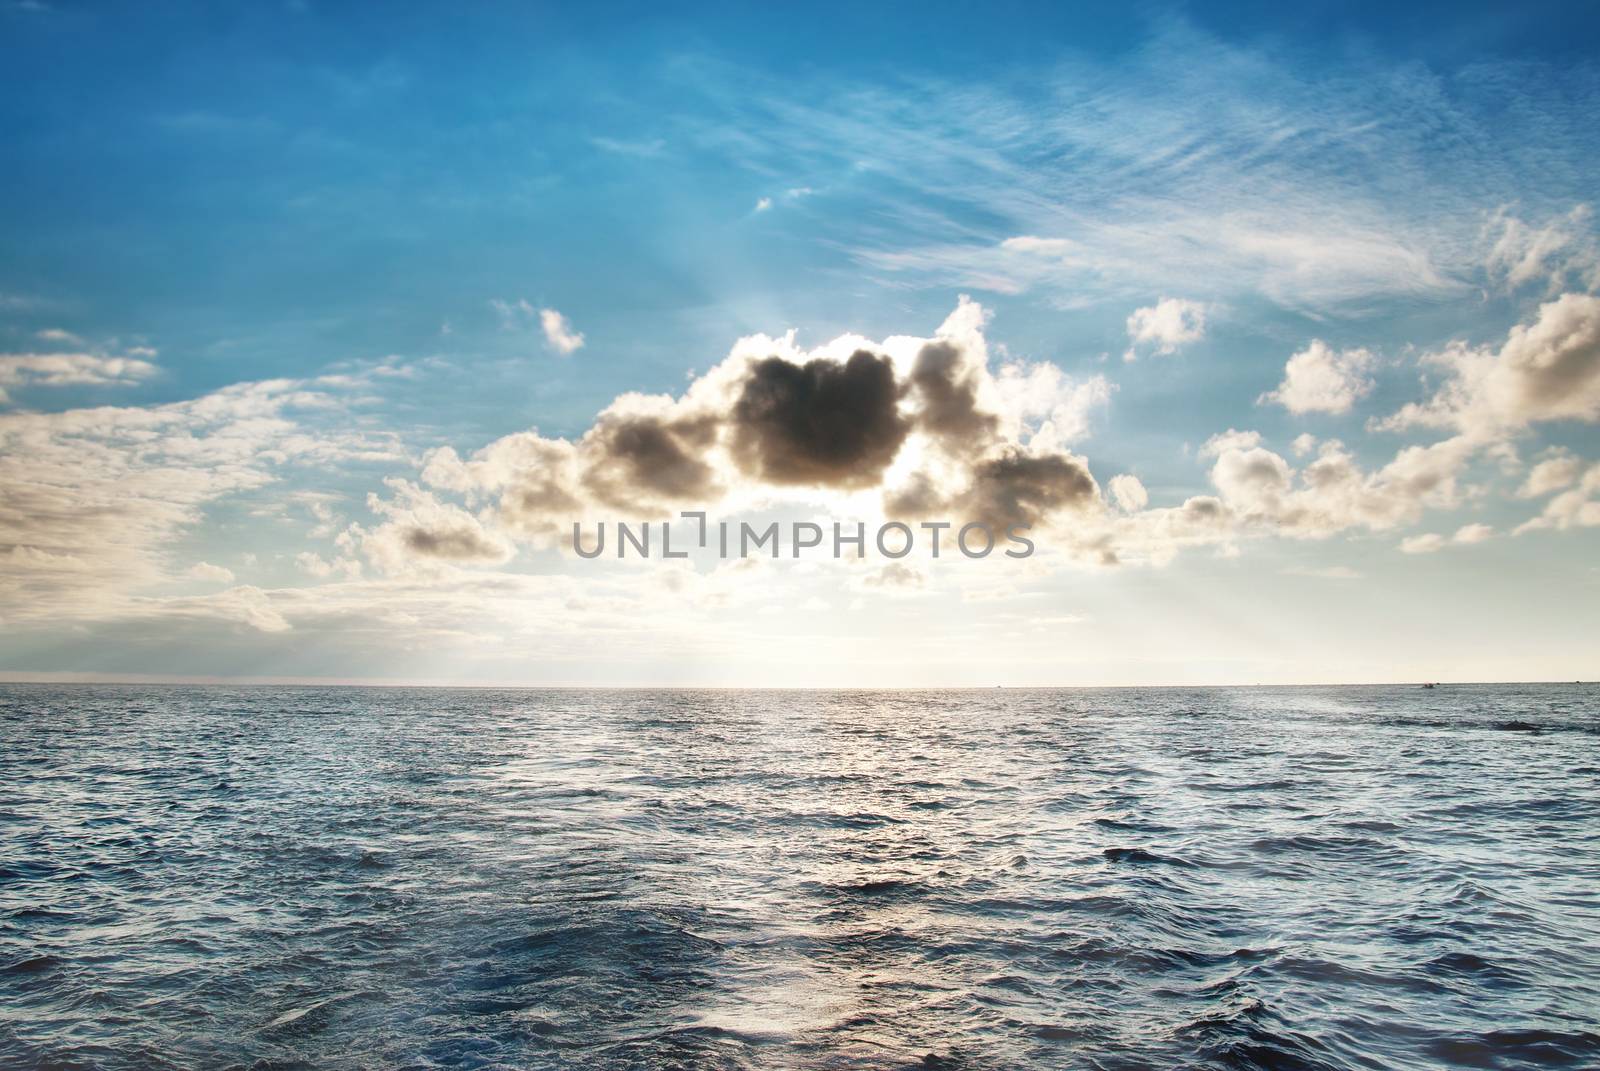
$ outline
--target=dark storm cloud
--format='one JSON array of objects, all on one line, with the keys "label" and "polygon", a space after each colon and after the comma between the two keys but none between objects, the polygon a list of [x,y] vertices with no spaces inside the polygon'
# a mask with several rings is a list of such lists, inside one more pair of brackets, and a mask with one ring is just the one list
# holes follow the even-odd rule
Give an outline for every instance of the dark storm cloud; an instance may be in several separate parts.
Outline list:
[{"label": "dark storm cloud", "polygon": [[[883,488],[889,516],[923,520],[944,517],[1001,526],[1040,524],[1098,501],[1099,490],[1083,461],[1069,453],[1025,448],[1009,437],[1004,416],[990,408],[992,385],[980,342],[951,336],[921,342],[899,370],[892,358],[871,348],[856,349],[847,359],[798,357],[768,349],[765,356],[734,356],[678,398],[624,394],[576,442],[543,439],[532,433],[506,438],[463,463],[448,451],[430,463],[434,485],[499,492],[499,520],[523,534],[562,532],[572,517],[599,507],[647,516],[716,502],[732,488],[803,486],[851,490]],[[916,434],[929,449],[923,471],[886,489],[884,477]]]},{"label": "dark storm cloud", "polygon": [[580,451],[592,459],[583,470],[583,483],[598,500],[623,509],[644,502],[684,502],[709,499],[720,493],[711,466],[699,459],[717,442],[718,422],[715,417],[669,420],[653,415],[606,413],[584,437]]},{"label": "dark storm cloud", "polygon": [[800,365],[776,356],[752,363],[732,412],[731,456],[744,473],[770,483],[854,488],[874,486],[895,457],[910,429],[910,422],[897,411],[901,392],[890,359],[861,349],[842,364],[818,359]]},{"label": "dark storm cloud", "polygon": [[946,509],[950,503],[950,496],[943,494],[925,473],[915,473],[905,485],[885,494],[884,505],[886,515],[892,519],[915,520],[929,517]]},{"label": "dark storm cloud", "polygon": [[926,476],[917,475],[906,486],[885,497],[885,509],[891,517],[917,519],[945,513],[989,525],[997,531],[1013,525],[1039,525],[1061,511],[1082,510],[1098,501],[1098,488],[1084,461],[1067,454],[1032,455],[1012,446],[999,455],[973,463],[966,488],[945,496]]},{"label": "dark storm cloud", "polygon": [[978,377],[968,365],[962,348],[948,339],[940,339],[928,343],[919,351],[909,378],[910,386],[922,403],[917,422],[923,429],[962,450],[982,449],[993,439],[1000,427],[997,415],[979,409],[977,399]]},{"label": "dark storm cloud", "polygon": [[1015,524],[1037,524],[1057,511],[1080,509],[1098,500],[1098,489],[1084,462],[1070,455],[1054,454],[1035,456],[1011,448],[999,456],[979,463],[974,467],[972,485],[961,498],[968,515],[996,526]]}]

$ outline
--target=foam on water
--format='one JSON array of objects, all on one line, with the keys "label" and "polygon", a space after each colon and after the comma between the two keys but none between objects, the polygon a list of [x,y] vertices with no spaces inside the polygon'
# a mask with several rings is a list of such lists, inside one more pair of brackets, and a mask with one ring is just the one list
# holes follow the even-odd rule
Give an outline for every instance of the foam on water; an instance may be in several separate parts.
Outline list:
[{"label": "foam on water", "polygon": [[0,686],[0,1066],[17,1067],[1147,1068],[1594,1067],[1600,1059],[1600,693],[1589,686],[962,692],[637,692]]}]

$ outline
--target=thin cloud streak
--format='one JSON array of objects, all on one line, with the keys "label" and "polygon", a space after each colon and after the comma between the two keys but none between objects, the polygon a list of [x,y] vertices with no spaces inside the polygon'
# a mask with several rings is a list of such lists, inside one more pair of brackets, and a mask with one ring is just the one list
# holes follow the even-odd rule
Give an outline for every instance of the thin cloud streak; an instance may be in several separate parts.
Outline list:
[{"label": "thin cloud streak", "polygon": [[[817,103],[798,103],[794,93],[749,91],[749,82],[705,63],[700,72],[704,93],[721,109],[716,123],[686,123],[695,142],[764,177],[828,174],[864,208],[834,240],[870,269],[925,285],[972,286],[1003,292],[1037,290],[1065,305],[1204,286],[1204,299],[1256,296],[1305,313],[1354,312],[1384,302],[1461,298],[1483,284],[1489,260],[1500,278],[1518,286],[1549,267],[1592,274],[1591,216],[1570,210],[1590,193],[1571,164],[1596,148],[1590,116],[1600,104],[1600,81],[1582,70],[1560,80],[1517,79],[1509,69],[1482,65],[1445,75],[1414,67],[1378,68],[1332,77],[1284,58],[1226,44],[1180,22],[1169,24],[1114,71],[1082,61],[1045,73],[1030,90],[926,80],[883,86],[819,87]],[[1539,236],[1539,226],[1504,224],[1510,203],[1526,218],[1560,217],[1561,234]],[[1539,112],[1538,127],[1488,122],[1490,111],[1504,107]]]}]

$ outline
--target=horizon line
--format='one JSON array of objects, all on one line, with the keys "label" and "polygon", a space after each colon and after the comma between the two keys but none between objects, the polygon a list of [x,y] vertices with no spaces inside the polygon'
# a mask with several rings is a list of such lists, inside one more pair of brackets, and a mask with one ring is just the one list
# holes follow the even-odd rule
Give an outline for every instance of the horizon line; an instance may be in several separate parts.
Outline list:
[{"label": "horizon line", "polygon": [[827,685],[639,684],[445,682],[433,681],[413,682],[376,679],[338,678],[213,677],[170,675],[122,675],[27,673],[10,674],[0,671],[0,685],[80,685],[113,686],[146,685],[185,687],[290,687],[368,689],[542,691],[713,691],[834,692],[971,691],[1065,691],[1158,689],[1185,690],[1225,689],[1414,687],[1430,684],[1440,687],[1472,687],[1494,685],[1563,685],[1600,683],[1600,677],[1564,679],[1427,680],[1418,678],[1363,681],[1324,681],[1224,683],[1014,684],[999,682],[992,685]]}]

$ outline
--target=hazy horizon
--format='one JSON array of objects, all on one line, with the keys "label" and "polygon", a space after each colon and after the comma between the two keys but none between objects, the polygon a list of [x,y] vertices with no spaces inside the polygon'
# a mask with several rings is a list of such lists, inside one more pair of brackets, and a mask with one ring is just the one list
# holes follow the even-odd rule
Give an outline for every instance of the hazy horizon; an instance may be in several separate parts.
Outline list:
[{"label": "hazy horizon", "polygon": [[1053,683],[1011,683],[948,685],[932,684],[881,685],[825,684],[692,684],[633,683],[617,684],[510,682],[458,682],[391,680],[316,679],[311,678],[97,677],[90,675],[0,675],[0,684],[232,687],[383,688],[434,690],[587,691],[828,691],[832,692],[915,691],[977,691],[1006,689],[1022,691],[1176,689],[1255,689],[1402,688],[1432,684],[1438,687],[1527,687],[1596,684],[1595,680],[1576,679],[1516,680],[1375,680],[1264,682]]}]

